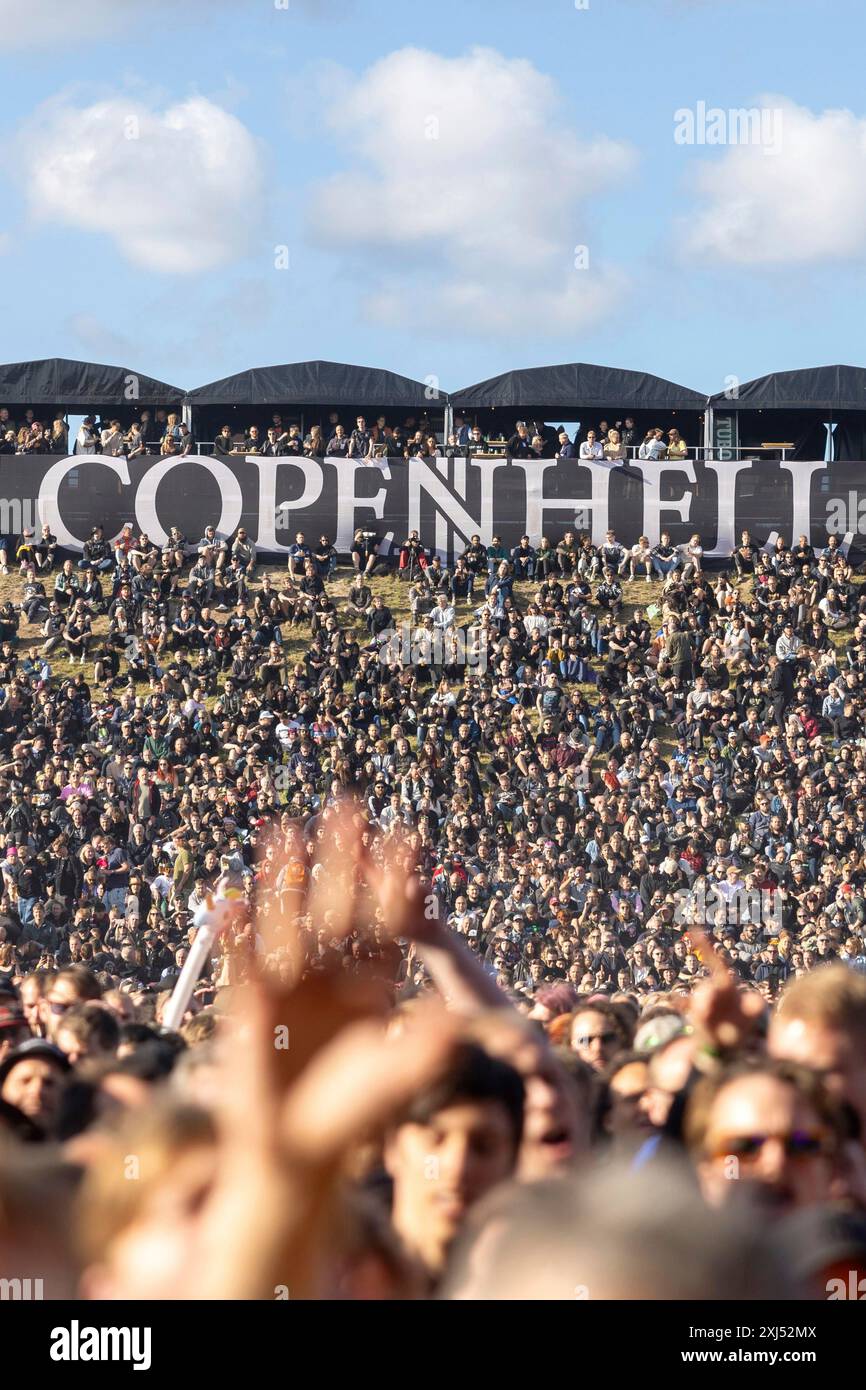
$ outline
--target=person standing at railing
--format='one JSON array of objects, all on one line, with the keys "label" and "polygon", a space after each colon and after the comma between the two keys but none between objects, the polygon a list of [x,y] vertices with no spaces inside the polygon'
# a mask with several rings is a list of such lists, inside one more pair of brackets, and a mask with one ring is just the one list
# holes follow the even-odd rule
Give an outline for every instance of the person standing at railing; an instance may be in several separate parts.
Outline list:
[{"label": "person standing at railing", "polygon": [[138,458],[146,453],[146,444],[142,434],[139,422],[134,421],[124,438],[124,444],[126,455],[129,459]]},{"label": "person standing at railing", "polygon": [[111,456],[118,456],[124,454],[124,439],[119,420],[111,420],[109,427],[103,430],[101,439],[102,453]]},{"label": "person standing at railing", "polygon": [[69,428],[62,414],[58,414],[54,419],[51,429],[49,443],[49,453],[66,455],[68,451]]},{"label": "person standing at railing", "polygon": [[292,423],[283,439],[283,443],[284,453],[288,456],[294,456],[298,457],[302,456],[303,450],[303,441],[301,437],[299,425]]},{"label": "person standing at railing", "polygon": [[558,445],[555,456],[564,459],[577,457],[578,450],[565,429],[560,429],[558,436]]},{"label": "person standing at railing", "polygon": [[484,453],[487,447],[487,441],[479,426],[475,425],[471,430],[466,452],[470,455],[475,454]]},{"label": "person standing at railing", "polygon": [[335,433],[330,439],[326,447],[326,457],[346,457],[348,454],[350,442],[345,433],[344,427],[339,424],[335,427]]},{"label": "person standing at railing", "polygon": [[609,428],[606,440],[603,446],[603,455],[605,460],[609,462],[624,462],[627,456],[618,431],[614,428]]},{"label": "person standing at railing", "polygon": [[319,458],[323,456],[325,452],[325,444],[320,425],[313,425],[304,441],[303,447],[305,456],[315,458]]},{"label": "person standing at railing", "polygon": [[659,427],[654,427],[648,431],[638,451],[638,459],[657,461],[667,457],[667,448],[664,442],[663,433]]},{"label": "person standing at railing", "polygon": [[596,437],[595,431],[591,429],[587,433],[587,439],[581,443],[579,450],[579,458],[582,460],[600,460],[604,456],[602,443]]},{"label": "person standing at railing", "polygon": [[371,453],[372,439],[366,425],[365,417],[358,415],[356,422],[356,427],[350,436],[348,448],[348,456],[358,462],[365,462]]},{"label": "person standing at railing", "polygon": [[232,452],[232,434],[230,426],[224,425],[220,430],[214,441],[213,450],[214,454],[218,457],[228,457]]},{"label": "person standing at railing", "polygon": [[251,425],[248,431],[243,445],[235,447],[232,451],[235,454],[247,454],[258,455],[262,454],[263,448],[263,443],[257,425]]},{"label": "person standing at railing", "polygon": [[528,458],[537,456],[534,452],[525,422],[518,420],[515,433],[509,438],[506,451],[508,458]]},{"label": "person standing at railing", "polygon": [[464,421],[463,417],[459,415],[455,415],[454,420],[454,432],[457,444],[464,449],[469,445],[472,433],[470,426]]},{"label": "person standing at railing", "polygon": [[676,428],[671,428],[668,433],[667,457],[670,459],[683,459],[687,458],[688,454],[687,446]]},{"label": "person standing at railing", "polygon": [[421,456],[426,456],[426,447],[424,435],[421,429],[416,429],[407,440],[404,450],[404,456],[406,460]]},{"label": "person standing at railing", "polygon": [[276,427],[272,425],[267,432],[267,438],[262,450],[263,456],[270,457],[279,457],[285,455],[285,448],[279,437],[278,432]]},{"label": "person standing at railing", "polygon": [[636,445],[637,441],[637,432],[635,428],[633,417],[626,417],[622,425],[617,421],[617,429],[619,429],[622,443],[626,450]]}]

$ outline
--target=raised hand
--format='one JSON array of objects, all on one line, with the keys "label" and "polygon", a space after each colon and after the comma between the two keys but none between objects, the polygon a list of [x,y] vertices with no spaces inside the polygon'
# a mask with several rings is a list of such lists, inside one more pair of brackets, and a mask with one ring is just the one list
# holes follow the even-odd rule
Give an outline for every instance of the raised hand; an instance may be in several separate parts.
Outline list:
[{"label": "raised hand", "polygon": [[710,972],[709,977],[698,984],[691,997],[689,1015],[705,1049],[718,1054],[733,1052],[756,1039],[759,1024],[765,1013],[766,1004],[756,989],[743,989],[736,977],[719,958],[708,935],[700,927],[689,927],[689,937],[693,948],[698,952],[702,963]]}]

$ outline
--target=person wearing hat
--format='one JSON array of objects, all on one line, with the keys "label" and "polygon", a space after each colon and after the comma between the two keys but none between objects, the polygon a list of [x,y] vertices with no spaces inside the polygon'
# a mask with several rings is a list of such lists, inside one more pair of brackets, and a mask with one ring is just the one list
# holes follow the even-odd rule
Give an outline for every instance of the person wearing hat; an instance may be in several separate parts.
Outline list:
[{"label": "person wearing hat", "polygon": [[99,434],[96,428],[94,415],[86,415],[77,432],[73,453],[77,455],[82,454],[92,455],[100,452],[100,445]]},{"label": "person wearing hat", "polygon": [[114,566],[114,559],[111,545],[105,537],[101,522],[93,526],[89,538],[84,542],[79,568],[86,570],[95,570],[102,573],[108,573]]},{"label": "person wearing hat", "polygon": [[57,1115],[63,1082],[70,1068],[67,1058],[58,1047],[40,1039],[29,1039],[10,1051],[0,1063],[0,1099],[13,1106],[31,1120],[45,1137],[50,1133]]},{"label": "person wearing hat", "polygon": [[22,1007],[16,995],[4,993],[0,1003],[0,1066],[4,1062],[7,1056],[31,1038],[31,1032]]},{"label": "person wearing hat", "polygon": [[35,533],[33,527],[24,527],[15,549],[15,558],[18,563],[20,572],[25,573],[28,569],[35,568],[36,560],[34,537]]}]

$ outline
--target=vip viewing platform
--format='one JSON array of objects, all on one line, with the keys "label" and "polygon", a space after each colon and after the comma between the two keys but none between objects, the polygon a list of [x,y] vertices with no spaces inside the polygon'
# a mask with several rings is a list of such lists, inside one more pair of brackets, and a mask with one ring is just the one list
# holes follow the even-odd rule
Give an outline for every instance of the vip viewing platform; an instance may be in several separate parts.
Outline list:
[{"label": "vip viewing platform", "polygon": [[514,370],[449,393],[433,376],[421,382],[383,369],[320,361],[250,369],[187,391],[131,369],[56,358],[0,366],[0,454],[102,454],[133,459],[144,456],[290,457],[375,463],[447,457],[569,459],[618,466],[653,462],[851,460],[866,457],[866,368],[833,366],[774,373],[742,383],[731,377],[723,391],[711,396],[650,374],[579,363]]}]

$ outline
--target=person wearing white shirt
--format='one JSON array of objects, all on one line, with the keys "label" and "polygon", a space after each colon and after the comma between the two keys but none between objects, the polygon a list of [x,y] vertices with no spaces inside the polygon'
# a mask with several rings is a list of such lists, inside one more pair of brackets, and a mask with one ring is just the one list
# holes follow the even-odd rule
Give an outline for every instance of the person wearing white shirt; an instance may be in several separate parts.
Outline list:
[{"label": "person wearing white shirt", "polygon": [[587,434],[586,440],[582,442],[579,448],[579,458],[582,460],[601,460],[603,457],[603,447],[600,441],[596,437],[595,431],[590,429]]},{"label": "person wearing white shirt", "polygon": [[638,451],[638,459],[658,461],[665,458],[667,454],[667,447],[664,441],[663,432],[659,427],[648,432]]},{"label": "person wearing white shirt", "polygon": [[750,649],[751,635],[743,620],[739,618],[729,622],[725,630],[723,645],[724,656],[727,661],[738,660]]},{"label": "person wearing white shirt", "polygon": [[434,628],[444,631],[453,625],[455,618],[455,608],[450,605],[446,595],[440,593],[437,598],[437,602],[431,613]]},{"label": "person wearing white shirt", "polygon": [[124,436],[119,421],[113,420],[108,428],[101,431],[101,442],[103,454],[116,457],[122,455],[125,450]]},{"label": "person wearing white shirt", "polygon": [[694,576],[700,576],[702,572],[702,565],[703,549],[700,535],[696,533],[691,538],[686,547],[686,562],[683,573],[684,580],[688,580]]},{"label": "person wearing white shirt", "polygon": [[637,576],[638,567],[645,567],[647,581],[652,578],[652,549],[647,536],[642,536],[631,548],[629,559],[629,567],[630,577],[633,581]]},{"label": "person wearing white shirt", "polygon": [[77,431],[75,449],[75,454],[91,454],[97,451],[98,437],[92,417],[86,417]]},{"label": "person wearing white shirt", "polygon": [[826,596],[819,601],[818,606],[823,615],[826,626],[832,629],[839,629],[848,625],[848,618],[838,601],[836,590],[832,587],[827,590]]},{"label": "person wearing white shirt", "polygon": [[522,621],[527,634],[531,636],[537,632],[543,639],[548,635],[549,623],[547,618],[535,604],[530,604],[526,615]]},{"label": "person wearing white shirt", "polygon": [[795,634],[793,624],[789,622],[785,624],[784,628],[775,645],[775,653],[780,660],[793,660],[802,646],[802,640]]}]

